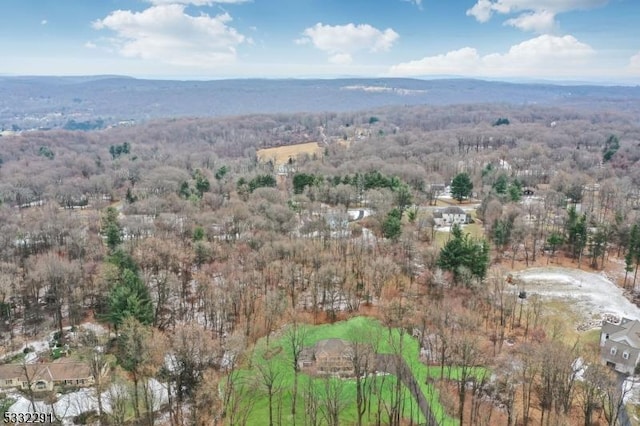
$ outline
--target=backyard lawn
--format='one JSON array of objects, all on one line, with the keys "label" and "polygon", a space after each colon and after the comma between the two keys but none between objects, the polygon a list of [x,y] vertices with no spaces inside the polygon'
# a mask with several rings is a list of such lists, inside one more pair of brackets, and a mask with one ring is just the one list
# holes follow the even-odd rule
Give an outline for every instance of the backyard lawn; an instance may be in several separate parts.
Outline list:
[{"label": "backyard lawn", "polygon": [[[256,391],[255,404],[250,408],[247,424],[269,425],[269,401],[264,375],[270,376],[277,392],[273,392],[272,413],[275,424],[279,418],[283,424],[293,424],[294,420],[291,414],[291,408],[294,379],[292,352],[286,329],[270,337],[268,347],[265,338],[258,342],[249,366],[239,372],[238,379]],[[445,414],[434,386],[425,383],[430,369],[419,361],[419,345],[417,340],[406,334],[401,335],[399,329],[388,329],[372,318],[357,317],[350,320],[337,323],[315,326],[306,326],[305,347],[312,346],[320,340],[336,338],[345,340],[372,343],[379,354],[401,354],[417,381],[435,417],[441,425],[453,425],[457,422]],[[356,379],[347,379],[312,377],[301,372],[298,376],[298,386],[295,424],[305,424],[305,392],[314,394],[318,399],[318,417],[320,424],[325,424],[323,405],[332,398],[340,402],[340,424],[355,424],[357,420],[356,399]],[[363,424],[375,424],[378,415],[384,425],[387,411],[396,396],[397,379],[391,375],[378,373],[367,378],[367,386],[371,386],[370,400],[363,418]],[[405,386],[400,384],[402,416],[418,423],[426,421],[416,400]]]},{"label": "backyard lawn", "polygon": [[[464,233],[469,234],[472,239],[479,240],[484,237],[484,231],[482,225],[475,223],[463,225],[462,229]],[[446,230],[439,230],[436,228],[435,236],[436,248],[442,248],[449,241],[451,233],[450,232],[450,227],[446,227]]]}]

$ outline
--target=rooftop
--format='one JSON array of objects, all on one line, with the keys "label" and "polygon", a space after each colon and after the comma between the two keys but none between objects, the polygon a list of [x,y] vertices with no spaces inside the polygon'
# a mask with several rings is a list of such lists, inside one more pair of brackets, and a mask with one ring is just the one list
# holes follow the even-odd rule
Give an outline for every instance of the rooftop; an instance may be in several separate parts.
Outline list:
[{"label": "rooftop", "polygon": [[603,332],[609,333],[609,340],[616,342],[624,342],[633,347],[640,348],[640,321],[636,320],[631,320],[625,317],[620,324],[616,324],[607,322],[603,323]]},{"label": "rooftop", "polygon": [[460,207],[454,206],[449,206],[451,207],[447,207],[441,211],[443,212],[441,213],[452,214],[465,214],[464,209],[463,211]]},{"label": "rooftop", "polygon": [[[20,364],[10,364],[0,365],[0,380],[23,378],[32,381],[42,380],[53,381],[84,379],[91,376],[91,372],[90,368],[87,364],[74,362],[57,362],[52,363],[44,363],[28,364],[24,365]],[[25,375],[25,368],[26,370],[26,378]]]}]

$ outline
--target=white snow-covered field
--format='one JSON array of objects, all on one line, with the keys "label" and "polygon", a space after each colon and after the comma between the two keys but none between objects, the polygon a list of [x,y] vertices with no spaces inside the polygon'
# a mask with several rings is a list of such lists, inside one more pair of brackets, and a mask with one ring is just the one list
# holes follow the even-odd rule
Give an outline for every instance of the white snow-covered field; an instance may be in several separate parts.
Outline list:
[{"label": "white snow-covered field", "polygon": [[[436,228],[435,226],[435,231],[438,232],[448,233],[451,232],[452,227],[450,226],[437,226]],[[465,224],[460,224],[460,228],[463,230],[468,226]]]},{"label": "white snow-covered field", "polygon": [[545,267],[543,268],[533,268],[515,273],[514,277],[521,279],[524,284],[523,288],[529,296],[533,294],[538,294],[546,298],[563,299],[569,302],[575,312],[582,315],[586,321],[601,318],[605,314],[611,314],[621,317],[627,317],[633,319],[640,319],[640,309],[625,297],[621,288],[616,285],[603,275],[570,268]]}]

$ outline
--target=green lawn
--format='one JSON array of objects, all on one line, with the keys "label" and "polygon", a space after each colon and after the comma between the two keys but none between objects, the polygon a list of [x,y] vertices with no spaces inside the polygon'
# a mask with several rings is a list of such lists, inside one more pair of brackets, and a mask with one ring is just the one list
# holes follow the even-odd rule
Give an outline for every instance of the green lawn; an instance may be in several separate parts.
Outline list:
[{"label": "green lawn", "polygon": [[[445,380],[459,380],[462,373],[462,368],[459,367],[445,366],[443,376]],[[485,367],[473,367],[467,371],[466,377],[475,376],[478,380],[484,376],[485,378],[489,372]],[[427,374],[428,378],[440,379],[442,372],[441,367],[437,366],[428,367]]]},{"label": "green lawn", "polygon": [[23,363],[24,358],[25,360],[26,354],[23,352],[19,352],[11,357],[4,360],[3,363],[10,364],[14,364]]},{"label": "green lawn", "polygon": [[[311,346],[321,339],[338,338],[351,341],[357,340],[376,344],[378,353],[401,353],[419,383],[426,398],[430,403],[432,411],[442,425],[455,425],[456,421],[446,415],[440,403],[437,391],[430,385],[425,384],[430,369],[419,361],[419,346],[416,340],[405,334],[401,337],[399,329],[389,330],[373,319],[364,317],[357,317],[348,321],[318,326],[308,326],[304,346]],[[274,417],[278,418],[278,405],[280,405],[279,415],[284,424],[292,424],[293,420],[290,413],[294,378],[291,351],[287,344],[287,339],[284,332],[272,337],[267,348],[266,339],[259,341],[251,359],[251,365],[240,372],[240,378],[257,392],[257,397],[249,415],[248,424],[257,425],[268,425],[269,411],[268,396],[260,377],[260,369],[273,371],[282,390],[274,401],[279,400],[280,404],[274,402]],[[354,424],[357,418],[355,401],[356,389],[355,379],[333,379],[313,378],[301,372],[298,382],[298,394],[296,406],[296,424],[304,424],[305,414],[303,392],[307,389],[312,389],[313,393],[321,397],[329,386],[340,393],[340,400],[345,406],[340,415],[341,424]],[[384,406],[389,404],[395,393],[396,377],[389,375],[368,378],[376,390],[372,395],[370,407],[364,416],[365,424],[374,424],[379,406],[385,414]],[[403,416],[417,422],[426,421],[412,395],[403,387],[402,399]],[[385,424],[385,418],[383,413],[381,422]]]},{"label": "green lawn", "polygon": [[600,340],[600,334],[601,330],[599,329],[594,329],[584,332],[582,335],[582,339],[581,339],[584,344],[587,344],[598,345]]},{"label": "green lawn", "polygon": [[[481,225],[476,223],[471,223],[473,224],[464,225],[463,230],[464,233],[469,234],[472,239],[478,239],[484,238],[484,230]],[[449,241],[451,233],[447,231],[438,231],[436,227],[435,240],[437,248],[442,248]]]}]

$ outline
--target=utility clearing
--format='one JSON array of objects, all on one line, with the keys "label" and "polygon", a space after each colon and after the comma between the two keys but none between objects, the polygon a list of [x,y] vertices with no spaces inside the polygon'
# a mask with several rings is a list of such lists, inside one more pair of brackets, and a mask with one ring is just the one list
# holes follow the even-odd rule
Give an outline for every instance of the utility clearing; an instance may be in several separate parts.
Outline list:
[{"label": "utility clearing", "polygon": [[612,282],[605,275],[575,269],[551,267],[541,267],[528,269],[514,274],[519,287],[517,291],[526,291],[528,297],[537,294],[546,299],[554,299],[566,302],[566,306],[585,323],[593,325],[584,329],[599,327],[599,321],[608,316],[623,317],[634,319],[640,319],[640,308],[627,299],[622,289]]}]

